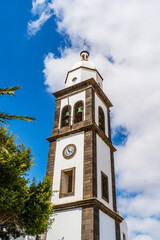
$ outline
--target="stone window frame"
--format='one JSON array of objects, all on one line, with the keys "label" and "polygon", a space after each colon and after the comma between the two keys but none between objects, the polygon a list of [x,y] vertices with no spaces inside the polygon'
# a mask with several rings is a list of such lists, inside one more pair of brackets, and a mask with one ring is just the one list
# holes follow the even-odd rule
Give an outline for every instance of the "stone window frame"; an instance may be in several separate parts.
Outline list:
[{"label": "stone window frame", "polygon": [[126,236],[124,232],[123,235],[123,240],[126,240]]},{"label": "stone window frame", "polygon": [[[75,170],[76,168],[74,167],[72,168],[70,168],[62,170],[61,171],[60,185],[59,198],[69,197],[70,196],[74,196],[75,194]],[[62,192],[63,186],[63,177],[65,173],[73,171],[72,180],[72,192]]]},{"label": "stone window frame", "polygon": [[101,130],[105,133],[105,115],[103,110],[101,106],[99,106],[98,109],[98,125]]},{"label": "stone window frame", "polygon": [[[73,110],[73,122],[74,124],[77,123],[84,121],[84,101],[82,100],[77,101],[74,105]],[[76,119],[76,106],[79,104],[82,103],[83,112],[82,113],[82,120],[80,121],[75,121]]]},{"label": "stone window frame", "polygon": [[[61,111],[61,128],[64,127],[69,126],[71,123],[71,105],[68,104],[64,106]],[[68,125],[64,125],[63,123],[65,116],[64,115],[68,110],[69,112],[69,116],[68,121],[69,119],[69,124]],[[66,108],[66,112],[65,110]]]},{"label": "stone window frame", "polygon": [[[101,171],[101,193],[102,199],[103,199],[107,202],[109,203],[109,185],[108,176],[104,173]],[[103,191],[103,180],[104,176],[107,180],[107,198],[104,196]]]}]

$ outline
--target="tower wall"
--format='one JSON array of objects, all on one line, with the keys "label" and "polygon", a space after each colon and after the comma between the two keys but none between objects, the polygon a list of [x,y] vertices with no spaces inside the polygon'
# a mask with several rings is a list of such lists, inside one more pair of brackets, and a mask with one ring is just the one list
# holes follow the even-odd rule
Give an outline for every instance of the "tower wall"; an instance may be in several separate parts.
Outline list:
[{"label": "tower wall", "polygon": [[115,223],[114,219],[113,219],[101,211],[99,211],[99,215],[100,227],[100,231],[99,229],[100,235],[99,233],[100,237],[100,240],[106,240],[104,239],[112,240],[116,239],[115,227]]},{"label": "tower wall", "polygon": [[[83,168],[84,148],[84,132],[81,132],[76,134],[62,138],[58,139],[56,143],[56,153],[55,158],[56,158],[53,177],[54,175],[53,184],[53,191],[57,191],[59,192],[55,192],[53,197],[52,198],[52,202],[55,204],[60,204],[84,199],[83,198]],[[60,197],[60,191],[61,175],[61,171],[66,169],[70,169],[71,168],[75,168],[75,180],[74,185],[75,183],[74,189],[75,187],[74,196]],[[75,145],[77,150],[76,153],[73,158],[69,159],[64,158],[62,153],[64,148],[68,143],[73,144]]]},{"label": "tower wall", "polygon": [[99,125],[98,114],[98,107],[100,106],[103,110],[105,117],[105,134],[108,138],[109,137],[108,124],[108,117],[107,108],[104,104],[102,100],[98,97],[96,93],[95,94],[95,121],[97,125]]},{"label": "tower wall", "polygon": [[57,212],[56,215],[55,220],[52,225],[52,227],[48,232],[47,236],[47,240],[81,240],[82,224],[82,209],[80,208],[76,209],[73,209],[62,211]]},{"label": "tower wall", "polygon": [[[97,176],[98,196],[97,196],[99,200],[105,204],[108,207],[113,210],[113,205],[112,198],[113,200],[112,191],[112,186],[111,169],[111,163],[110,150],[108,146],[106,146],[106,145],[102,139],[97,135],[96,134],[97,144]],[[104,200],[102,196],[102,179],[101,181],[102,171],[108,178],[108,189],[109,201]]]},{"label": "tower wall", "polygon": [[[52,201],[55,206],[56,216],[52,228],[47,234],[47,240],[64,240],[72,240],[72,235],[77,240],[103,240],[107,239],[112,240],[120,240],[120,223],[124,220],[117,212],[116,203],[115,182],[114,163],[113,152],[116,150],[111,141],[109,108],[112,104],[98,85],[96,81],[92,78],[74,85],[74,86],[66,88],[55,93],[56,103],[53,132],[52,130],[52,136],[48,138],[50,142],[48,161],[47,168],[47,173],[53,177],[53,190],[59,192],[55,192]],[[69,177],[63,178],[63,172],[68,171],[72,169],[74,173],[72,177],[74,188],[74,192],[64,192],[61,195],[61,186],[69,187]],[[83,119],[79,122],[74,122],[75,104],[79,101],[83,101]],[[64,107],[70,105],[70,123],[66,126],[61,125],[61,119],[63,119],[61,115],[65,116],[62,112]],[[76,148],[76,153],[68,159],[64,154],[64,148],[69,145],[74,145]],[[100,107],[104,114],[105,132],[100,125],[100,115],[99,111]],[[102,186],[108,186],[108,196],[107,201],[102,192]],[[108,185],[102,184],[102,172],[104,177]],[[77,231],[77,237],[75,234]]]}]

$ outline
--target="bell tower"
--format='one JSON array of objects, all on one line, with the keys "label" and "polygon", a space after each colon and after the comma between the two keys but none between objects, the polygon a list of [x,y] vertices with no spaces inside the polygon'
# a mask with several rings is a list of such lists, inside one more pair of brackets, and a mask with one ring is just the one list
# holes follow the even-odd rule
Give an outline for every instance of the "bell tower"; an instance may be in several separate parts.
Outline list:
[{"label": "bell tower", "polygon": [[49,143],[49,150],[47,168],[47,175],[51,176],[53,180],[53,190],[56,191],[51,200],[55,206],[56,215],[52,227],[47,233],[44,239],[48,240],[127,240],[127,227],[123,218],[117,210],[116,199],[114,160],[114,153],[116,150],[111,141],[110,114],[110,108],[112,104],[103,91],[103,78],[94,66],[92,62],[88,61],[89,55],[88,51],[84,50],[80,53],[81,61],[73,65],[73,67],[67,74],[65,82],[65,88],[53,94],[56,98],[56,102],[54,120],[53,130],[51,135],[48,139]]}]

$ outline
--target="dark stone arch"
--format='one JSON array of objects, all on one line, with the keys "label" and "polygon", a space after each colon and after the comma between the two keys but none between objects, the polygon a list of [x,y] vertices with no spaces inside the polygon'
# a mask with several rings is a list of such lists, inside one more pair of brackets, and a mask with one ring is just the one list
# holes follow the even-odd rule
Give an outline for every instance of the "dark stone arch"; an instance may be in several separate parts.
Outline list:
[{"label": "dark stone arch", "polygon": [[81,100],[77,102],[74,104],[74,123],[80,122],[84,120],[84,102]]},{"label": "dark stone arch", "polygon": [[68,126],[70,125],[71,117],[71,106],[69,105],[65,105],[67,106],[64,106],[61,112],[61,127]]},{"label": "dark stone arch", "polygon": [[99,127],[105,134],[105,117],[103,109],[99,106],[98,109],[98,115],[99,123]]}]

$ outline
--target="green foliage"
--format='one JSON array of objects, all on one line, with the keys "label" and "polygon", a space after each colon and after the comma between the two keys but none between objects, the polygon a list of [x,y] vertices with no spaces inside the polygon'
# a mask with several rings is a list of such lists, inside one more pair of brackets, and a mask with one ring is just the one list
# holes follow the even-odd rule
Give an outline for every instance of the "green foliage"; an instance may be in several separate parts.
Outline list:
[{"label": "green foliage", "polygon": [[21,86],[17,87],[19,86],[14,86],[16,87],[6,88],[0,88],[0,95],[14,95],[15,97],[15,93],[14,92],[19,89],[23,87]]},{"label": "green foliage", "polygon": [[54,211],[53,206],[50,202],[50,198],[52,194],[51,187],[51,181],[49,177],[45,177],[43,181],[38,183],[37,184],[35,179],[31,184],[29,181],[26,177],[27,177],[27,171],[31,169],[33,163],[32,159],[31,148],[27,148],[27,150],[23,144],[18,145],[15,143],[16,137],[12,134],[7,132],[7,128],[1,125],[0,130],[0,238],[5,240],[18,237],[28,235],[32,235],[32,236],[44,233],[46,231],[53,221],[53,215]]},{"label": "green foliage", "polygon": [[[31,121],[36,120],[35,118],[27,116],[19,116],[10,114],[0,111],[0,121],[1,123],[5,123],[9,120],[19,119],[20,120]],[[0,95],[11,95],[15,96],[15,93],[14,92],[19,89],[23,87],[21,86],[14,86],[16,87],[6,88],[0,88]]]}]

